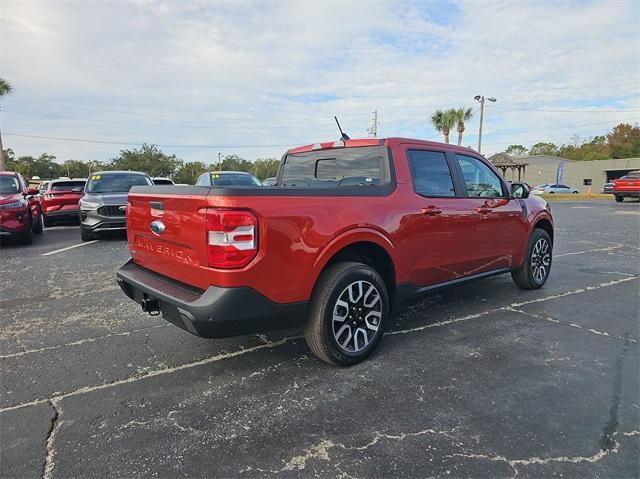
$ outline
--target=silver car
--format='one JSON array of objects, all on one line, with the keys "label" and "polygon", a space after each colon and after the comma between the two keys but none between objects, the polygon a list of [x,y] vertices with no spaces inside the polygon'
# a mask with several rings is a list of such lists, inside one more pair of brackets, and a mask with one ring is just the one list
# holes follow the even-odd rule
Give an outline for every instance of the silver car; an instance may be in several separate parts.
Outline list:
[{"label": "silver car", "polygon": [[92,173],[87,180],[83,195],[79,202],[81,223],[80,228],[82,241],[92,241],[101,232],[126,229],[126,213],[127,195],[131,187],[153,185],[151,178],[146,173],[130,171],[105,171]]},{"label": "silver car", "polygon": [[543,184],[535,187],[531,190],[531,193],[539,195],[544,194],[577,194],[580,192],[576,189],[562,184]]}]

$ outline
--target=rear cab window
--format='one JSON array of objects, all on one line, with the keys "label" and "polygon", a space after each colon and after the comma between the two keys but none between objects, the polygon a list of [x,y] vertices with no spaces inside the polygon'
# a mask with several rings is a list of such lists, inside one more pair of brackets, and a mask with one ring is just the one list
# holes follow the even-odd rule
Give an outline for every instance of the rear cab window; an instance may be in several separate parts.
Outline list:
[{"label": "rear cab window", "polygon": [[383,146],[367,146],[365,147],[358,147],[327,149],[289,154],[286,156],[281,170],[280,185],[289,187],[306,188],[336,188],[347,187],[374,188],[389,185],[391,181],[391,177],[387,149]]}]

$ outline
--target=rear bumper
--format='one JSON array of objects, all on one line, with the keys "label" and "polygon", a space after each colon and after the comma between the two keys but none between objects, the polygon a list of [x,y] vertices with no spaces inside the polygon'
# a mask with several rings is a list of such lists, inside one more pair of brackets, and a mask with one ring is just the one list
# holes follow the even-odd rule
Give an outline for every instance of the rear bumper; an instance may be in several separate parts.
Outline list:
[{"label": "rear bumper", "polygon": [[613,191],[614,195],[622,197],[631,197],[640,198],[640,191]]},{"label": "rear bumper", "polygon": [[195,335],[210,338],[228,337],[301,325],[306,318],[307,302],[281,304],[275,303],[249,287],[226,288],[210,286],[205,290],[197,289],[141,267],[130,260],[117,271],[117,282],[126,295],[138,303],[161,313],[164,319]]}]

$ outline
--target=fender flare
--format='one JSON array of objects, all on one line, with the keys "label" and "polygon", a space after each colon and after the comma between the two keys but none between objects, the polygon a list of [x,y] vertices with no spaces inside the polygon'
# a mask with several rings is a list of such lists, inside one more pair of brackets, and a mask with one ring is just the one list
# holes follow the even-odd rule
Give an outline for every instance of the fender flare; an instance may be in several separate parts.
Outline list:
[{"label": "fender flare", "polygon": [[[307,274],[305,284],[310,285],[311,290],[307,291],[309,298],[314,287],[321,272],[334,255],[344,248],[356,243],[367,242],[375,244],[385,250],[391,259],[396,275],[399,270],[399,256],[391,240],[384,234],[376,229],[365,227],[356,227],[342,232],[330,240],[318,253],[311,268]],[[396,283],[398,282],[396,276]]]}]

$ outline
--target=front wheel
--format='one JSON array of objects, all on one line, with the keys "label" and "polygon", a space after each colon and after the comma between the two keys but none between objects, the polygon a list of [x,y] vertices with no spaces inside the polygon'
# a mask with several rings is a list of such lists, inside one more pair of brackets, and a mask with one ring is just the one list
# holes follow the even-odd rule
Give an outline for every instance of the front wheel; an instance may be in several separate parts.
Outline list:
[{"label": "front wheel", "polygon": [[615,198],[616,202],[621,202],[625,199],[623,197],[619,195],[615,195]]},{"label": "front wheel", "polygon": [[375,349],[381,339],[390,310],[387,287],[378,272],[365,264],[352,262],[343,262],[331,266],[322,273],[314,290],[310,304],[309,315],[304,331],[307,344],[317,357],[330,364],[340,366],[350,366],[363,360]]},{"label": "front wheel", "polygon": [[33,226],[33,232],[36,234],[41,234],[43,231],[43,217],[42,213],[39,209],[38,211],[38,215]]},{"label": "front wheel", "polygon": [[552,242],[548,233],[540,228],[535,228],[530,237],[527,246],[523,263],[520,268],[512,272],[512,277],[517,286],[523,289],[533,290],[541,288],[546,282],[550,272],[552,260]]}]

